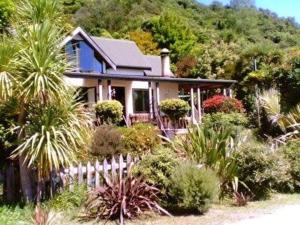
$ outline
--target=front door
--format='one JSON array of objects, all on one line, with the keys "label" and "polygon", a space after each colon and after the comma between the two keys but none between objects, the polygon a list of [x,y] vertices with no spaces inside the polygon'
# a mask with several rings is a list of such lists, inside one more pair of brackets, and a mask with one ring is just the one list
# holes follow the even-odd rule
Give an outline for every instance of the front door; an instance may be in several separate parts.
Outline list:
[{"label": "front door", "polygon": [[113,86],[112,89],[112,99],[115,100],[119,101],[123,106],[123,115],[125,115],[126,110],[125,106],[126,108],[125,99],[125,87],[117,87]]}]

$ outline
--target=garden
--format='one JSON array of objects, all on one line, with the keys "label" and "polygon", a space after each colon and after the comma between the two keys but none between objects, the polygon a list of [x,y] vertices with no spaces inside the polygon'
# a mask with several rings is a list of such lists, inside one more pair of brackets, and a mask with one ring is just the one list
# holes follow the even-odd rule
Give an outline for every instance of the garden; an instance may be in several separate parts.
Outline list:
[{"label": "garden", "polygon": [[[183,223],[195,216],[199,220],[210,214],[210,210],[221,210],[224,215],[236,210],[252,209],[265,202],[269,204],[279,196],[294,196],[299,201],[300,183],[300,105],[296,104],[288,107],[277,89],[266,87],[250,97],[255,99],[256,114],[249,110],[245,101],[221,95],[221,90],[215,90],[203,103],[204,113],[202,123],[188,126],[187,133],[170,137],[165,137],[154,123],[138,123],[131,126],[121,126],[123,111],[123,105],[115,100],[99,101],[91,111],[86,109],[85,105],[78,101],[76,90],[65,84],[62,74],[67,69],[72,67],[61,50],[60,44],[69,28],[61,26],[65,18],[61,12],[58,1],[46,0],[25,0],[17,8],[11,22],[15,35],[6,34],[1,36],[0,43],[0,120],[1,180],[0,221],[4,224],[84,224],[109,222],[123,224],[153,221],[154,224],[165,224],[178,219]],[[180,99],[168,99],[160,103],[159,110],[172,121],[186,117],[190,108],[188,103]],[[53,173],[59,174],[69,168],[65,181],[59,175],[53,180]],[[72,174],[73,165],[80,165],[76,175]],[[58,186],[53,192],[53,182]]]}]

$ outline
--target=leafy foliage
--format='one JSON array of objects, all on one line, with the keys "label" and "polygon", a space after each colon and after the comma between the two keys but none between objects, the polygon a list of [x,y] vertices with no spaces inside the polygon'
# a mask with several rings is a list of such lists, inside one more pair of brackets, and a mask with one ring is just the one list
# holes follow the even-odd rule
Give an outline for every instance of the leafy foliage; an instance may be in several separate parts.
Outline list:
[{"label": "leafy foliage", "polygon": [[135,174],[145,177],[147,183],[154,186],[158,188],[162,194],[163,200],[168,199],[168,190],[170,187],[170,182],[171,175],[175,172],[175,168],[178,164],[175,153],[170,149],[162,147],[157,148],[150,154],[145,155],[142,159],[133,170]]},{"label": "leafy foliage", "polygon": [[247,116],[241,113],[231,112],[233,113],[228,113],[216,112],[218,113],[206,114],[203,118],[203,123],[204,123],[206,127],[230,127],[234,129],[235,128],[239,127],[243,127],[247,126],[248,122]]},{"label": "leafy foliage", "polygon": [[133,155],[142,155],[146,153],[148,153],[156,148],[160,143],[161,142],[159,137],[158,136],[158,132],[156,128],[152,124],[144,123],[139,123],[127,128],[119,128],[120,133],[121,131],[122,139],[122,143],[124,144],[124,148],[126,152],[130,152]]},{"label": "leafy foliage", "polygon": [[229,144],[232,133],[231,129],[227,127],[222,127],[214,129],[203,126],[196,126],[191,129],[187,135],[185,140],[182,141],[181,145],[189,157],[196,162],[214,170],[220,178],[223,193],[227,188],[228,185],[233,179],[236,175],[236,171],[237,169],[235,159],[233,155],[234,149],[229,148]]},{"label": "leafy foliage", "polygon": [[100,159],[104,158],[103,157],[124,153],[124,144],[122,139],[121,132],[115,127],[108,125],[104,125],[97,127],[93,135],[91,146],[90,154]]},{"label": "leafy foliage", "polygon": [[293,178],[294,182],[294,186],[295,190],[299,192],[300,190],[300,141],[298,140],[293,140],[289,142],[288,141],[287,145],[283,146],[283,151],[286,158],[287,158],[291,165],[291,175]]},{"label": "leafy foliage", "polygon": [[51,199],[45,203],[45,207],[51,209],[60,211],[61,210],[69,210],[76,209],[82,206],[84,203],[86,199],[87,195],[87,188],[83,185],[75,185],[73,190],[72,191],[68,190],[64,190],[63,192],[56,195]]},{"label": "leafy foliage", "polygon": [[115,100],[104,100],[106,101],[98,102],[95,107],[96,113],[96,115],[100,118],[101,122],[108,124],[115,124],[119,123],[122,119],[123,111],[123,107],[121,103],[119,101]]},{"label": "leafy foliage", "polygon": [[129,39],[135,42],[139,48],[144,54],[155,55],[159,55],[160,52],[158,48],[158,44],[155,42],[154,42],[152,34],[150,32],[140,31],[132,31],[128,33]]},{"label": "leafy foliage", "polygon": [[159,106],[161,111],[167,115],[172,121],[175,121],[185,116],[188,112],[190,108],[189,104],[185,101],[180,99],[167,99],[162,101],[161,101]]},{"label": "leafy foliage", "polygon": [[253,198],[256,199],[260,199],[267,198],[273,189],[281,191],[287,191],[292,190],[292,179],[289,172],[290,168],[289,162],[280,154],[270,152],[268,148],[261,144],[249,143],[242,146],[240,150],[235,154],[238,171],[238,176],[241,181],[245,183],[247,187],[252,191],[249,193],[248,189],[244,189],[244,193],[248,193],[248,195],[254,195]]},{"label": "leafy foliage", "polygon": [[200,170],[196,165],[192,164],[184,163],[186,164],[181,164],[177,167],[176,167],[175,171],[171,177],[170,193],[173,198],[175,210],[182,212],[190,212],[203,213],[207,211],[211,203],[217,198],[219,189],[218,185],[219,185],[218,179],[215,173],[211,170],[201,168]]},{"label": "leafy foliage", "polygon": [[243,104],[238,100],[234,98],[227,97],[223,95],[216,95],[208,99],[203,102],[203,107],[205,111],[205,112],[209,113],[222,112],[227,113],[231,112],[235,112],[240,113],[244,111]]},{"label": "leafy foliage", "polygon": [[124,217],[131,219],[135,218],[142,213],[146,211],[151,211],[155,212],[162,213],[169,215],[169,213],[159,206],[157,202],[158,200],[157,195],[160,191],[154,187],[149,185],[144,181],[140,178],[135,178],[130,171],[125,177],[104,177],[105,181],[105,185],[91,191],[85,205],[86,207],[86,214],[85,218],[89,219],[96,218],[111,219],[115,219],[119,217],[120,224],[124,224]]}]

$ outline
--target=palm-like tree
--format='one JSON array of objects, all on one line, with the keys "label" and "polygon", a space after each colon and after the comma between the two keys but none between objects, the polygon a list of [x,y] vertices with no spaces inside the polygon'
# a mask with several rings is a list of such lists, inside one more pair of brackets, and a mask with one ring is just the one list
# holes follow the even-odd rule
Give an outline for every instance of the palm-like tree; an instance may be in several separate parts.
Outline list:
[{"label": "palm-like tree", "polygon": [[275,125],[279,125],[280,129],[285,133],[279,137],[278,136],[278,141],[285,142],[290,139],[295,138],[299,138],[300,136],[300,104],[299,104],[294,108],[287,113],[285,113],[281,112],[280,97],[280,96],[279,92],[275,89],[270,89],[263,92],[260,97],[260,101],[266,112],[270,121]]},{"label": "palm-like tree", "polygon": [[[70,67],[66,60],[65,54],[61,50],[60,44],[64,36],[63,31],[60,27],[61,17],[59,1],[55,0],[22,0],[18,6],[16,18],[14,25],[15,33],[14,40],[17,44],[19,50],[12,53],[12,59],[4,61],[3,66],[0,66],[1,78],[6,82],[0,82],[1,100],[4,101],[11,95],[17,96],[19,104],[18,128],[19,134],[18,146],[11,157],[19,157],[21,181],[24,196],[26,201],[33,201],[32,183],[30,179],[28,168],[35,166],[38,171],[39,184],[47,177],[50,171],[54,169],[71,164],[74,160],[75,156],[74,154],[85,141],[90,125],[90,119],[89,115],[85,113],[82,105],[76,102],[65,83],[63,77],[64,71]],[[38,185],[38,200],[40,200],[40,185]],[[10,77],[14,77],[13,83]],[[4,42],[3,45],[8,44]]]}]

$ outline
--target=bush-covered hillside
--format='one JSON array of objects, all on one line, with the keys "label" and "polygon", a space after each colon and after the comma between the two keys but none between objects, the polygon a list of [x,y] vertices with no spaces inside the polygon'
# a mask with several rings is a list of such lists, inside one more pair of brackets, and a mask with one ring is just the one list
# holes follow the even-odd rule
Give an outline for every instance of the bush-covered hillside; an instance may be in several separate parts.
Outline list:
[{"label": "bush-covered hillside", "polygon": [[[234,79],[238,80],[239,84],[236,89],[237,97],[241,99],[249,111],[255,115],[254,93],[256,87],[262,89],[276,85],[281,92],[284,109],[288,109],[300,101],[300,30],[294,20],[290,18],[279,18],[275,13],[253,7],[238,7],[236,3],[248,1],[234,0],[235,5],[224,6],[217,2],[207,7],[194,0],[66,0],[62,0],[65,11],[67,29],[71,29],[69,23],[74,27],[80,26],[94,35],[135,40],[144,53],[151,54],[159,54],[159,49],[165,47],[170,49],[173,64],[172,68],[177,76],[188,77],[217,78]],[[11,7],[6,7],[7,4],[0,4],[0,29],[4,30]],[[14,2],[10,0],[3,0],[7,2]]]}]

